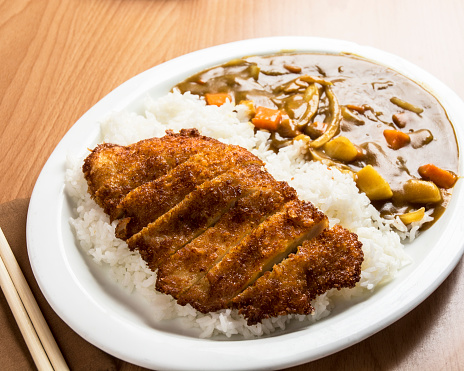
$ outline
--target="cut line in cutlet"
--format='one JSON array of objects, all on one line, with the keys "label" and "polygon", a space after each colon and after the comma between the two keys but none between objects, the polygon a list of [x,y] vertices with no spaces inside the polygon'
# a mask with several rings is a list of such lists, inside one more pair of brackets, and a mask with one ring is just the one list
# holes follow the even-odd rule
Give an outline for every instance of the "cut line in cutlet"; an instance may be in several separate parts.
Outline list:
[{"label": "cut line in cutlet", "polygon": [[127,146],[103,144],[94,149],[84,162],[83,169],[91,197],[113,218],[120,218],[118,237],[126,238],[129,249],[138,251],[153,271],[158,270],[156,290],[173,295],[181,305],[189,304],[203,313],[234,307],[252,324],[260,322],[265,318],[289,314],[307,314],[312,311],[311,300],[332,288],[353,287],[360,278],[360,268],[363,257],[360,243],[355,235],[337,226],[327,231],[328,218],[308,202],[298,200],[295,190],[286,183],[277,181],[264,169],[263,162],[241,147],[224,144],[212,138],[202,137],[196,129],[183,129],[178,135],[168,131],[165,137],[146,140]]},{"label": "cut line in cutlet", "polygon": [[239,244],[231,249],[210,271],[179,298],[178,303],[182,305],[190,304],[196,309],[203,313],[211,312],[230,307],[233,298],[255,282],[257,278],[296,250],[303,241],[317,236],[328,224],[328,218],[310,203],[296,199],[287,203],[283,209],[263,222]]},{"label": "cut line in cutlet", "polygon": [[232,169],[211,180],[204,183],[188,195],[176,206],[127,240],[128,245],[131,250],[138,250],[151,269],[155,270],[167,258],[216,223],[222,215],[230,209],[238,199],[264,186],[274,179],[258,165],[250,164],[243,167]]},{"label": "cut line in cutlet", "polygon": [[331,289],[352,288],[359,281],[363,259],[362,245],[355,234],[337,225],[330,229],[323,231],[318,237],[304,242],[296,254],[293,254],[258,279],[255,283],[233,299],[233,307],[239,309],[239,313],[243,315],[247,320],[248,325],[253,325],[267,318],[291,314],[309,314],[314,310],[310,302],[321,294]]},{"label": "cut line in cutlet", "polygon": [[238,200],[236,204],[223,215],[216,224],[167,259],[159,268],[157,273],[156,290],[171,295],[176,298],[203,277],[215,264],[219,262],[228,251],[239,243],[261,223],[272,215],[281,210],[285,203],[297,197],[296,191],[286,183],[277,181],[269,187],[258,190]]},{"label": "cut line in cutlet", "polygon": [[201,136],[197,129],[182,129],[178,134],[168,130],[164,137],[147,139],[127,146],[106,143],[98,145],[84,160],[83,169],[84,176],[88,184],[88,189],[91,196],[95,201],[108,215],[112,215],[116,207],[126,194],[136,187],[164,175],[173,168],[182,163],[192,156],[206,149],[215,147],[217,151],[222,151],[227,145],[215,139]]},{"label": "cut line in cutlet", "polygon": [[256,156],[241,147],[233,145],[229,145],[219,152],[216,147],[206,149],[200,153],[193,156],[154,181],[148,182],[130,191],[119,204],[112,219],[121,219],[116,228],[116,237],[126,240],[138,232],[179,203],[191,192],[206,181],[210,180],[235,167],[249,164],[264,165]]}]

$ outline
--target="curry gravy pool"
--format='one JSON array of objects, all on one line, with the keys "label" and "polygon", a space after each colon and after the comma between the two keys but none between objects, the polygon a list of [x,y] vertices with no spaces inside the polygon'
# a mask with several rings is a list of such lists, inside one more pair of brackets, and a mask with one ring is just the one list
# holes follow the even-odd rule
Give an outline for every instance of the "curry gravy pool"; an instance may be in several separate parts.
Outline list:
[{"label": "curry gravy pool", "polygon": [[[435,97],[416,83],[393,70],[352,55],[306,54],[278,54],[266,56],[253,56],[231,61],[196,74],[175,86],[183,93],[188,91],[201,96],[225,93],[233,103],[249,104],[252,121],[258,107],[269,108],[279,112],[281,116],[278,127],[270,128],[273,148],[277,151],[299,138],[307,140],[312,158],[353,173],[356,180],[371,170],[386,183],[373,186],[387,189],[375,195],[363,187],[361,180],[357,184],[369,197],[376,208],[386,217],[414,215],[418,210],[424,210],[436,220],[443,212],[449,200],[458,169],[458,147],[453,127],[445,111]],[[418,170],[429,164],[447,172],[453,180],[451,186],[438,185]],[[406,138],[404,143],[392,142],[388,137],[388,133]],[[345,155],[350,149],[354,151],[353,156]],[[429,227],[431,223],[426,223],[423,228]],[[369,172],[368,184],[372,182]]]}]

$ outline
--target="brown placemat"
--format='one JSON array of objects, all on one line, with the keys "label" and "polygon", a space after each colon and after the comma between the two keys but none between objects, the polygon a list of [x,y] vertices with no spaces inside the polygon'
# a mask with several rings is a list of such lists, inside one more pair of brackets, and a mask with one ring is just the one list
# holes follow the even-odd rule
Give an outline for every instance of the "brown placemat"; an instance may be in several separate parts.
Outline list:
[{"label": "brown placemat", "polygon": [[[8,202],[0,205],[0,225],[12,249],[29,285],[65,359],[71,370],[91,371],[96,370],[118,370],[122,362],[97,348],[83,339],[61,320],[53,310],[43,296],[34,278],[28,257],[26,245],[26,219],[29,199],[21,199]],[[34,370],[35,366],[28,350],[2,291],[0,291],[0,340],[0,370]]]}]

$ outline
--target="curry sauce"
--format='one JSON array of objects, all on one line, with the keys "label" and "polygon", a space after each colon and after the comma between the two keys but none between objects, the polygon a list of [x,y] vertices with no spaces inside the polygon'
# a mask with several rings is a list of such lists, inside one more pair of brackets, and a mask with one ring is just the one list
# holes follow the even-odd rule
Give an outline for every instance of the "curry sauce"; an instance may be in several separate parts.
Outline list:
[{"label": "curry sauce", "polygon": [[[419,85],[396,71],[353,55],[309,54],[296,54],[285,53],[267,56],[253,56],[234,60],[198,73],[174,87],[183,93],[187,91],[202,96],[209,94],[223,93],[235,104],[247,104],[250,108],[250,120],[255,119],[257,130],[265,129],[271,132],[271,148],[276,151],[296,140],[307,140],[311,160],[321,161],[352,173],[356,180],[369,169],[385,181],[386,192],[379,192],[380,196],[372,196],[366,191],[374,206],[384,215],[402,215],[421,209],[430,210],[435,220],[441,215],[450,198],[452,186],[437,186],[418,171],[426,164],[432,164],[456,179],[459,151],[453,127],[445,111],[435,97]],[[260,127],[256,118],[260,107],[273,110],[278,113],[277,125]],[[432,197],[423,197],[429,191],[427,187],[437,194]]]}]

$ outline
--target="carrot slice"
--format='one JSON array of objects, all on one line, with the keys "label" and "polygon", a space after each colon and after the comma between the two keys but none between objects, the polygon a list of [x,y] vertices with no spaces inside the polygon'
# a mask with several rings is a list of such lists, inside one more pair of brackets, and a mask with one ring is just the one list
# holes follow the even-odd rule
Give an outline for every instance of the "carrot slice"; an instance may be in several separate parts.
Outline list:
[{"label": "carrot slice", "polygon": [[232,102],[232,98],[230,94],[226,93],[206,93],[205,96],[206,103],[209,105],[213,105],[220,106],[226,103],[227,99],[231,102]]},{"label": "carrot slice", "polygon": [[256,108],[256,112],[255,116],[252,120],[252,122],[257,128],[262,129],[266,129],[272,131],[276,131],[282,119],[282,114],[280,110],[273,109],[261,106]]},{"label": "carrot slice", "polygon": [[409,135],[398,130],[384,130],[383,134],[387,142],[392,149],[396,150],[403,147],[409,143],[410,139]]},{"label": "carrot slice", "polygon": [[298,66],[296,65],[284,64],[284,68],[288,70],[289,72],[294,73],[300,73],[302,69]]},{"label": "carrot slice", "polygon": [[351,110],[357,111],[358,113],[362,114],[366,111],[365,107],[356,105],[348,104],[347,103],[346,108],[347,108]]},{"label": "carrot slice", "polygon": [[425,164],[427,165],[420,166],[418,170],[420,176],[435,183],[438,187],[445,188],[449,188],[453,187],[457,180],[457,176],[453,173],[449,171],[440,168],[435,165],[431,164]]}]

